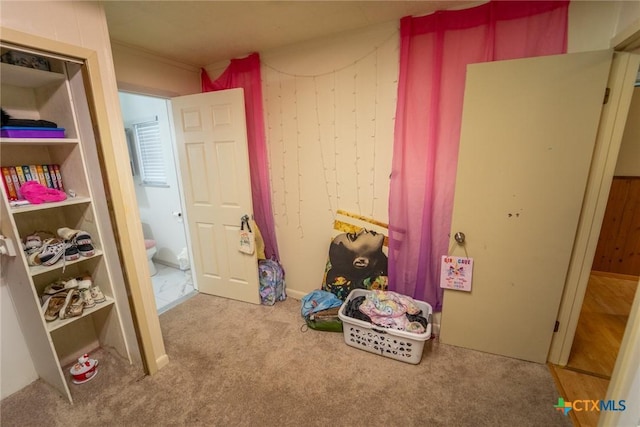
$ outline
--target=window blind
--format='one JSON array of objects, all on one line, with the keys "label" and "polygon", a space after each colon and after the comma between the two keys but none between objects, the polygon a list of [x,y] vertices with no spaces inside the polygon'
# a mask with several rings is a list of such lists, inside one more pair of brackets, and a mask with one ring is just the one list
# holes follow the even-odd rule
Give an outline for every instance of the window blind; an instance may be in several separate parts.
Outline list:
[{"label": "window blind", "polygon": [[167,182],[164,155],[161,142],[159,121],[151,121],[133,125],[138,150],[140,173],[143,184],[147,185],[166,186]]}]

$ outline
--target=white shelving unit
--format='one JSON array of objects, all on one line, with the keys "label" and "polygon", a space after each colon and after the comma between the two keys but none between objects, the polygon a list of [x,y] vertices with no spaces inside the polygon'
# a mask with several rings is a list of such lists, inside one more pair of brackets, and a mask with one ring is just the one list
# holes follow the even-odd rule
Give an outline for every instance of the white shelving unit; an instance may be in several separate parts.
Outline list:
[{"label": "white shelving unit", "polygon": [[[122,278],[121,268],[115,246],[111,243],[104,247],[104,240],[114,241],[90,114],[83,81],[82,64],[70,58],[48,57],[46,53],[37,53],[50,61],[51,71],[45,71],[1,63],[0,75],[2,108],[13,117],[23,119],[40,119],[54,122],[65,131],[65,138],[0,138],[0,166],[60,164],[62,179],[68,198],[61,202],[12,206],[2,185],[1,221],[0,226],[2,234],[14,241],[18,253],[16,257],[3,257],[2,277],[8,286],[21,327],[38,375],[72,402],[74,387],[70,381],[69,368],[80,355],[100,348],[131,363],[131,357],[124,332],[121,311],[129,308],[119,306],[115,291],[125,286],[114,287],[113,277]],[[21,247],[21,240],[35,231],[44,230],[55,234],[60,226],[89,232],[96,251],[93,256],[71,261],[59,261],[51,266],[30,266]],[[106,296],[106,301],[84,310],[81,316],[47,322],[43,316],[45,307],[40,306],[45,287],[56,280],[88,275]],[[1,53],[20,49],[1,43]]]}]

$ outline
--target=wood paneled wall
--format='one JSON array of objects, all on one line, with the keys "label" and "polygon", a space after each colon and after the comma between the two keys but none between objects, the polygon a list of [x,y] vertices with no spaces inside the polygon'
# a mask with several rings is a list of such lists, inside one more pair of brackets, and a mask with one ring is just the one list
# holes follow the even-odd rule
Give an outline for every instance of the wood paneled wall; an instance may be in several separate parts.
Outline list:
[{"label": "wood paneled wall", "polygon": [[593,270],[640,276],[640,177],[614,177],[592,268]]}]

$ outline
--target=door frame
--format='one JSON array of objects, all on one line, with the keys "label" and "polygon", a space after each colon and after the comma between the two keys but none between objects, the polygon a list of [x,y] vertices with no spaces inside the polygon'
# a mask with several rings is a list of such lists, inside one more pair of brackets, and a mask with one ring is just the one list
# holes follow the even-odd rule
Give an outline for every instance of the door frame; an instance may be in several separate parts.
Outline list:
[{"label": "door frame", "polygon": [[[631,97],[631,91],[623,95],[619,89],[626,84],[633,86],[638,72],[639,58],[629,53],[640,50],[640,20],[637,20],[611,40],[610,47],[615,50],[618,61],[614,61],[611,73],[615,84],[606,107],[603,112],[582,212],[558,317],[560,323],[558,332],[554,336],[547,361],[563,366],[567,363],[573,342],[582,305],[586,291],[590,272],[609,194]],[[638,401],[640,394],[633,388],[640,370],[640,292],[636,292],[631,311],[608,389],[606,399]],[[602,412],[599,419],[599,425],[618,425],[623,417],[629,421],[637,418],[638,408],[635,413],[611,411]],[[624,116],[618,112],[622,107]]]},{"label": "door frame", "polygon": [[[171,148],[173,159],[172,167],[174,167],[177,175],[177,189],[179,196],[185,236],[186,244],[192,272],[195,273],[195,268],[192,262],[193,258],[192,245],[190,234],[188,219],[188,213],[185,208],[186,204],[184,194],[184,188],[183,186],[181,168],[178,156],[172,112],[172,98],[180,95],[174,95],[170,96],[165,94],[159,94],[167,92],[147,90],[131,85],[117,83],[118,87],[118,93],[122,92],[127,94],[151,97],[165,101],[167,110],[167,116],[169,124],[169,129],[171,140]],[[192,276],[192,282],[195,290],[198,291],[197,279],[194,273]]]},{"label": "door frame", "polygon": [[[638,385],[640,373],[640,292],[636,292],[619,352],[616,361],[607,393],[606,399],[626,399],[630,402],[640,402],[640,393]],[[638,19],[624,31],[612,39],[612,46],[617,50],[640,53],[640,19]],[[599,425],[621,425],[637,421],[640,410],[636,403],[634,411],[621,412],[613,411],[606,411],[600,414]]]}]

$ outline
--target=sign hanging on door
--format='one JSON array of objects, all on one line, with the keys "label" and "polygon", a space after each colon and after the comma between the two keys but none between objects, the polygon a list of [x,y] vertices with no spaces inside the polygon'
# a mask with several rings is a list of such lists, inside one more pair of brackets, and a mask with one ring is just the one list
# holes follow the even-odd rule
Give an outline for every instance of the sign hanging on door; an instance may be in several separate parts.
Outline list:
[{"label": "sign hanging on door", "polygon": [[441,268],[440,285],[441,288],[458,290],[470,292],[472,282],[473,258],[450,256],[442,256]]}]

